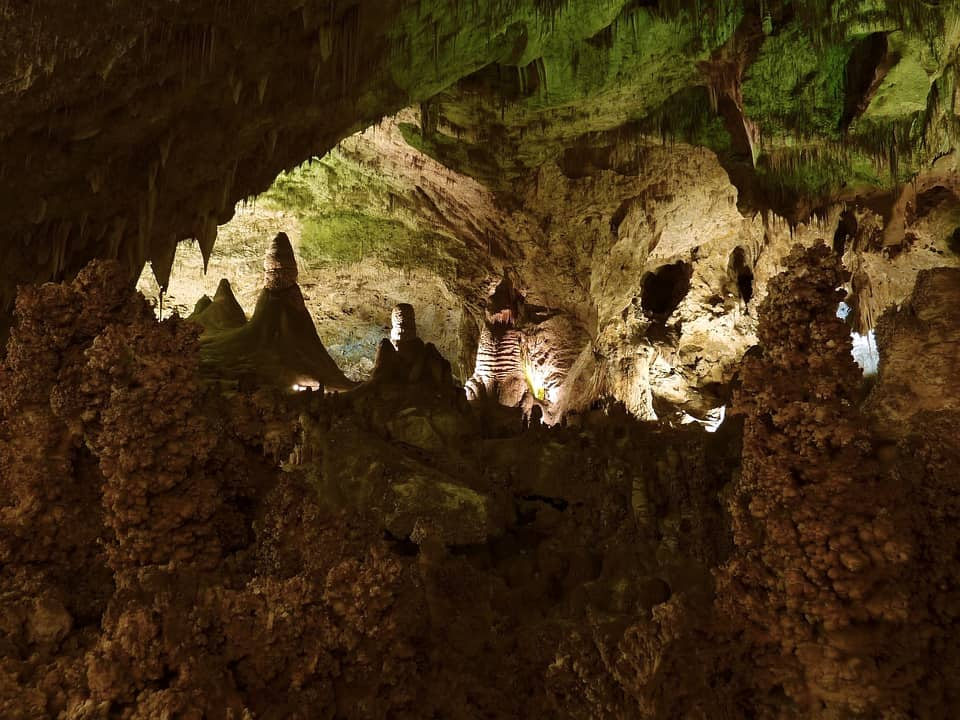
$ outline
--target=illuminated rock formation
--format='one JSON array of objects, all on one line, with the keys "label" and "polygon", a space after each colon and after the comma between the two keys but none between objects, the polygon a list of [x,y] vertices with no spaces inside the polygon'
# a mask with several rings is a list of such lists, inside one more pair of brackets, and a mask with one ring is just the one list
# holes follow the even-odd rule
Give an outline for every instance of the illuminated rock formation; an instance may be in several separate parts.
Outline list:
[{"label": "illuminated rock formation", "polygon": [[206,372],[215,377],[289,388],[296,386],[318,386],[341,390],[353,387],[330,357],[320,339],[296,281],[298,267],[287,235],[280,233],[269,245],[264,263],[264,286],[250,321],[239,328],[204,335],[201,348]]},{"label": "illuminated rock formation", "polygon": [[403,303],[394,307],[391,316],[391,330],[390,339],[395,349],[399,350],[401,345],[409,342],[417,338],[417,332],[415,314],[413,306],[409,304]]},{"label": "illuminated rock formation", "polygon": [[[957,386],[960,241],[960,42],[956,3],[697,0],[149,0],[0,0],[0,530],[0,718],[76,720],[182,718],[665,720],[950,720],[960,714],[960,401]],[[850,358],[850,331],[879,340],[879,374],[866,379]],[[146,300],[131,289],[136,276],[154,295]]]},{"label": "illuminated rock formation", "polygon": [[481,330],[474,373],[466,386],[469,399],[490,397],[509,408],[519,406],[527,389],[523,366],[523,338],[516,325],[519,314],[519,298],[509,278],[505,276],[488,299],[484,324]]},{"label": "illuminated rock formation", "polygon": [[268,290],[281,291],[292,287],[297,284],[298,274],[298,267],[291,243],[286,233],[281,232],[272,240],[266,252],[264,262],[264,288]]}]

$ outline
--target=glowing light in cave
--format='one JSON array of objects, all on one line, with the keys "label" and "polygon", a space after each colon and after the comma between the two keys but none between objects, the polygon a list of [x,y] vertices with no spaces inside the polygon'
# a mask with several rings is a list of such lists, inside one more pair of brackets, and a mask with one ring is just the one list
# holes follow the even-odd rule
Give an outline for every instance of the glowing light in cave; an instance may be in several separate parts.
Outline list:
[{"label": "glowing light in cave", "polygon": [[320,388],[320,383],[313,381],[302,381],[297,383],[293,384],[291,388],[293,392],[299,392],[318,391]]},{"label": "glowing light in cave", "polygon": [[543,367],[536,367],[530,363],[524,363],[524,373],[529,387],[536,398],[541,401],[546,401],[552,403],[556,401],[557,389],[547,384],[547,378],[549,374],[548,368]]},{"label": "glowing light in cave", "polygon": [[856,332],[852,333],[853,347],[852,352],[854,359],[861,368],[865,376],[877,375],[880,360],[879,353],[874,330],[870,330],[866,335],[862,335]]},{"label": "glowing light in cave", "polygon": [[716,433],[725,420],[726,412],[726,406],[720,406],[709,411],[705,419],[697,418],[689,414],[685,413],[681,421],[682,424],[687,424],[696,423],[701,425],[707,433]]},{"label": "glowing light in cave", "polygon": [[[855,332],[851,332],[852,344],[851,354],[865,376],[877,375],[880,358],[874,330],[870,329],[866,335]],[[853,310],[846,302],[840,302],[837,311],[837,317],[843,320],[847,319]]]}]

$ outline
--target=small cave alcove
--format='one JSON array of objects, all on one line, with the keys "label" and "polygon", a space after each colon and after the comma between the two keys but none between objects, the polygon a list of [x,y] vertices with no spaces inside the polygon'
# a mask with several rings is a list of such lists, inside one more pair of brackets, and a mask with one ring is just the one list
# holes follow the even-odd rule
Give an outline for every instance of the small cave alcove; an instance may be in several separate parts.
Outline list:
[{"label": "small cave alcove", "polygon": [[644,312],[648,317],[664,321],[670,317],[689,292],[693,270],[692,266],[681,261],[673,264],[667,265],[647,274],[643,279],[641,299],[641,305]]},{"label": "small cave alcove", "polygon": [[875,32],[855,41],[844,73],[845,86],[844,108],[840,126],[845,130],[867,108],[880,81],[895,64],[896,57],[889,57],[889,44],[886,32]]},{"label": "small cave alcove", "polygon": [[856,236],[858,229],[858,222],[856,217],[852,210],[846,210],[841,215],[837,230],[834,235],[833,244],[833,248],[838,257],[842,257],[846,251],[848,245]]},{"label": "small cave alcove", "polygon": [[742,299],[744,303],[748,303],[752,300],[754,292],[754,275],[752,269],[746,259],[746,251],[741,247],[737,247],[731,256],[730,263],[730,272],[737,285],[739,295]]},{"label": "small cave alcove", "polygon": [[947,243],[949,249],[955,254],[960,255],[960,227],[957,227],[949,237]]}]

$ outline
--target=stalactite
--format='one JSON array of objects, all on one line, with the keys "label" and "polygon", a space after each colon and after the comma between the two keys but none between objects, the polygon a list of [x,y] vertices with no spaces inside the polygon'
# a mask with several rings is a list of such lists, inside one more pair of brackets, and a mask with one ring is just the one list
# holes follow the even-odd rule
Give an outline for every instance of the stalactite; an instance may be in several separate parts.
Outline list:
[{"label": "stalactite", "polygon": [[258,82],[258,88],[257,90],[258,102],[263,105],[268,87],[269,81],[270,76],[268,74],[262,76]]},{"label": "stalactite", "polygon": [[199,226],[195,234],[203,260],[204,272],[208,270],[209,262],[217,237],[218,227],[216,218],[213,214],[208,214],[203,216],[200,220]]},{"label": "stalactite", "polygon": [[41,198],[31,221],[35,225],[41,225],[46,218],[48,204],[46,198]]},{"label": "stalactite", "polygon": [[149,258],[153,274],[162,292],[167,292],[178,245],[175,235],[159,239],[154,239]]}]

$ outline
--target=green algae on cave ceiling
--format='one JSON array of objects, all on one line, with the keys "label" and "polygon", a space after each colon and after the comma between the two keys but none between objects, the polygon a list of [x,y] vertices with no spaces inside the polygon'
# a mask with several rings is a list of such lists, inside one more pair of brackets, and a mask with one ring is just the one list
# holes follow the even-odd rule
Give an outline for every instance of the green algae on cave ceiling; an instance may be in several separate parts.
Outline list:
[{"label": "green algae on cave ceiling", "polygon": [[401,208],[394,207],[393,199],[402,195],[403,189],[385,177],[334,150],[322,159],[311,161],[278,177],[273,186],[257,200],[269,207],[293,213],[302,222],[302,234],[299,249],[300,256],[308,265],[345,264],[362,261],[366,257],[378,258],[388,266],[403,269],[425,268],[448,280],[456,275],[456,260],[447,252],[458,245],[457,239],[443,237],[433,230],[417,225],[426,220],[412,216],[400,220]]},{"label": "green algae on cave ceiling", "polygon": [[[427,105],[439,118],[443,133],[429,127],[421,134],[409,125],[404,129],[408,142],[432,156],[490,184],[506,182],[551,159],[561,146],[587,134],[609,130],[644,118],[689,86],[703,83],[697,63],[707,58],[710,51],[728,38],[709,33],[716,45],[706,47],[688,15],[665,16],[634,4],[622,4],[621,11],[592,35],[561,33],[553,41],[540,47],[541,53],[489,66],[437,95]],[[723,32],[732,32],[734,24],[728,21]],[[563,22],[568,13],[560,12],[557,23]]]}]

